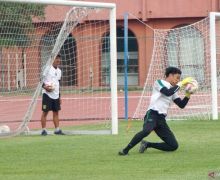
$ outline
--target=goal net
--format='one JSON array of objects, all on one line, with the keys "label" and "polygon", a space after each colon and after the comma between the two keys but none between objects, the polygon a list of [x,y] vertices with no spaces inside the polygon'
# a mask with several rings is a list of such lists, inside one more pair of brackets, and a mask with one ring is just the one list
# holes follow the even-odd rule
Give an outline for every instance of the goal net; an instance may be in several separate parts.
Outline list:
[{"label": "goal net", "polygon": [[[59,111],[60,127],[68,134],[112,134],[117,134],[117,81],[116,64],[115,5],[108,3],[99,3],[62,0],[64,1],[42,0],[37,1],[29,0],[25,1],[19,0],[0,0],[0,127],[4,125],[9,126],[11,132],[7,133],[0,133],[0,136],[9,135],[15,135],[25,131],[26,132],[40,134],[41,126],[40,122],[42,110],[42,84],[44,79],[53,63],[55,57],[59,54],[61,57],[61,63],[59,67],[62,71],[62,75],[60,83],[60,91],[62,103],[60,113]],[[47,118],[47,129],[51,129],[51,133],[53,133],[53,115],[50,111]]]},{"label": "goal net", "polygon": [[[138,119],[143,119],[149,104],[153,85],[156,79],[164,79],[164,75],[165,69],[169,66],[174,66],[180,68],[182,71],[182,78],[189,76],[193,77],[197,80],[199,84],[199,88],[196,94],[192,95],[190,100],[187,106],[183,109],[178,108],[173,102],[169,110],[167,119],[211,119],[212,107],[211,72],[210,41],[210,21],[209,17],[206,18],[193,24],[185,26],[172,29],[154,29],[154,45],[152,57],[143,91],[137,107],[135,112],[133,118]],[[183,98],[184,96],[184,89],[179,92],[180,97]]]}]

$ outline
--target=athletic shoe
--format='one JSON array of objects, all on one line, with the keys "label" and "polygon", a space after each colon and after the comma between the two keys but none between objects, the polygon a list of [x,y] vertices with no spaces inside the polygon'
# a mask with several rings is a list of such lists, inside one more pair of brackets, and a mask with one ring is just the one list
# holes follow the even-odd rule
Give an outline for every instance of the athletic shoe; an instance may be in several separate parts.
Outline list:
[{"label": "athletic shoe", "polygon": [[140,153],[144,153],[144,152],[148,147],[148,142],[143,140],[142,140],[140,145],[139,152]]},{"label": "athletic shoe", "polygon": [[66,135],[61,131],[63,130],[57,130],[59,131],[54,131],[54,134],[59,135]]},{"label": "athletic shoe", "polygon": [[42,130],[41,135],[44,136],[48,135],[47,131],[46,130]]},{"label": "athletic shoe", "polygon": [[125,152],[123,151],[125,150],[122,150],[118,152],[118,155],[123,156],[128,155],[128,151],[127,153]]}]

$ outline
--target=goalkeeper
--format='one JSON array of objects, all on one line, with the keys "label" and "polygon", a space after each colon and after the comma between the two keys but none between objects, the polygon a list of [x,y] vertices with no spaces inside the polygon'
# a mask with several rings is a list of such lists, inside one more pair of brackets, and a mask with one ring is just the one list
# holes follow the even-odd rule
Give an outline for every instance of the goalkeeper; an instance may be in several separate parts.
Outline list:
[{"label": "goalkeeper", "polygon": [[[164,151],[175,151],[178,147],[178,143],[173,133],[166,122],[166,117],[168,109],[172,101],[181,108],[184,108],[187,104],[190,98],[190,93],[186,93],[184,98],[182,99],[177,95],[177,91],[183,86],[193,81],[192,77],[188,77],[180,81],[181,74],[181,70],[175,67],[168,67],[165,72],[165,80],[159,80],[155,81],[149,107],[146,114],[144,118],[143,130],[137,133],[130,142],[123,150],[119,151],[119,155],[127,155],[130,149],[131,149],[137,144],[141,141],[139,152],[142,153],[148,148],[153,148]],[[148,142],[142,139],[147,136],[153,131],[154,130],[157,135],[164,141],[159,143]]]}]

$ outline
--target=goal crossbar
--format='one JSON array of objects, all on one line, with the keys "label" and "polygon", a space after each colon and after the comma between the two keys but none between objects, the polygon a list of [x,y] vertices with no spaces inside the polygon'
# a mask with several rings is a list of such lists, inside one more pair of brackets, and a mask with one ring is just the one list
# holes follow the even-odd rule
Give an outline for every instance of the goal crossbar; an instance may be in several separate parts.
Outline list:
[{"label": "goal crossbar", "polygon": [[0,0],[0,2],[8,2],[25,3],[41,4],[54,5],[71,6],[86,7],[103,8],[108,8],[113,9],[111,8],[116,8],[116,5],[113,3],[105,3],[93,2],[89,2],[83,1],[85,2],[77,1],[61,0],[30,0]]}]

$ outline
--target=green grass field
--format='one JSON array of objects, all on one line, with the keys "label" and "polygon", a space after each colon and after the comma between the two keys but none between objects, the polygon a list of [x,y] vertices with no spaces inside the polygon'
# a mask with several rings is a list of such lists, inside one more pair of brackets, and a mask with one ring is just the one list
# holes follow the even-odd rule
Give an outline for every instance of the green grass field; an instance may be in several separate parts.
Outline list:
[{"label": "green grass field", "polygon": [[[149,179],[155,180],[159,179],[168,180],[182,180],[187,179],[197,180],[208,179],[208,173],[213,171],[220,172],[220,121],[169,121],[168,123],[178,139],[180,147],[176,152],[163,152],[156,150],[150,149],[142,155],[138,153],[139,145],[130,151],[129,156],[121,157],[117,155],[118,150],[125,146],[133,136],[135,132],[139,131],[142,127],[142,122],[134,122],[132,131],[128,133],[125,132],[127,122],[120,122],[120,134],[116,136],[110,135],[97,135],[55,136],[53,135],[45,137],[37,136],[24,136],[5,139],[0,139],[0,179],[3,180],[130,180]],[[153,132],[146,140],[159,141]]]}]

